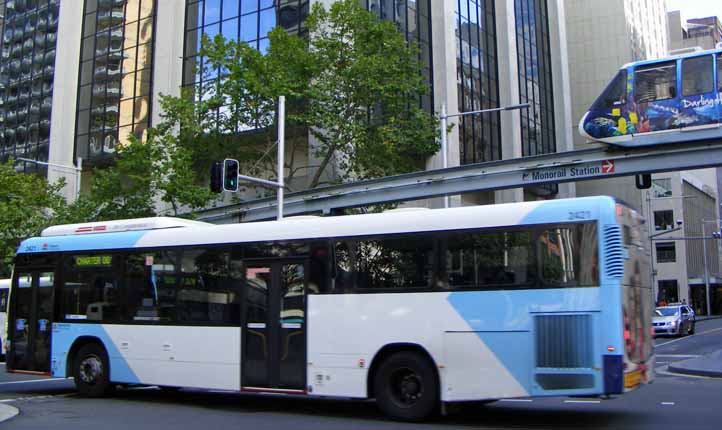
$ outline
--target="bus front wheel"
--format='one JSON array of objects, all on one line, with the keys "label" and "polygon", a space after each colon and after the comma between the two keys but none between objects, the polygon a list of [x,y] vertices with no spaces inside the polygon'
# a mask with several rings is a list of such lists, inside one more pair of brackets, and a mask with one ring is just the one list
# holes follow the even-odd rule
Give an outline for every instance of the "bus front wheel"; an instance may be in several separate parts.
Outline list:
[{"label": "bus front wheel", "polygon": [[107,353],[103,347],[94,343],[90,343],[81,347],[75,357],[73,373],[74,377],[74,381],[79,394],[85,397],[101,397],[111,392],[113,387],[109,379],[109,365]]},{"label": "bus front wheel", "polygon": [[418,353],[407,351],[395,353],[384,360],[375,375],[374,380],[374,392],[378,406],[386,414],[393,418],[408,421],[421,421],[436,412],[439,404],[439,384],[435,369],[430,360]]}]

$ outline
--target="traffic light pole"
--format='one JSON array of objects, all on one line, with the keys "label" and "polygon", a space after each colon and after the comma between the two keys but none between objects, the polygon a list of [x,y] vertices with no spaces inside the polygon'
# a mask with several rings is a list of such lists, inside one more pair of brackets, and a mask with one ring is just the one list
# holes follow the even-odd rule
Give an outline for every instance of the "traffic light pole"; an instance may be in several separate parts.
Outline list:
[{"label": "traffic light pole", "polygon": [[[237,174],[238,180],[254,183],[265,187],[277,189],[277,220],[283,220],[284,190],[284,174],[285,134],[285,97],[280,95],[278,109],[278,135],[277,148],[278,152],[277,159],[278,168],[277,172],[278,176],[277,182],[267,180],[239,174]],[[232,161],[237,165],[237,160],[224,160],[224,166],[226,161]],[[237,186],[230,190],[226,188],[227,191],[237,191]],[[225,182],[225,172],[222,179]]]}]

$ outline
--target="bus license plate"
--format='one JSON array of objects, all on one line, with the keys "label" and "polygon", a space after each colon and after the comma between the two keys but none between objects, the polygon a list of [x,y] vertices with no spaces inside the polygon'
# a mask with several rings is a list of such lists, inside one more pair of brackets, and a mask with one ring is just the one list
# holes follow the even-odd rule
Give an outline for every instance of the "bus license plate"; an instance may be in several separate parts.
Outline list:
[{"label": "bus license plate", "polygon": [[624,384],[625,388],[633,388],[640,384],[642,374],[641,370],[635,370],[624,375]]}]

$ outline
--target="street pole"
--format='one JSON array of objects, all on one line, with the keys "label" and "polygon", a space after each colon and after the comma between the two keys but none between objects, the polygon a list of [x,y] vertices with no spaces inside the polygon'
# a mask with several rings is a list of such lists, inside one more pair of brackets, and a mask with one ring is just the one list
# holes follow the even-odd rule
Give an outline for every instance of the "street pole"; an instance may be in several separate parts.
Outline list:
[{"label": "street pole", "polygon": [[[442,103],[440,116],[441,140],[442,168],[448,168],[447,133],[447,118],[486,113],[530,108],[530,103],[524,103],[505,107],[485,109],[451,114],[447,114],[446,109],[446,105]],[[444,195],[444,207],[449,208],[449,195]]]},{"label": "street pole", "polygon": [[276,217],[279,221],[283,219],[284,183],[284,165],[285,133],[285,96],[279,96],[278,117],[278,162],[278,173],[277,208],[278,212]]},{"label": "street pole", "polygon": [[[442,168],[448,168],[448,160],[447,137],[447,123],[446,106],[444,102],[441,108],[441,113],[440,117],[441,123],[441,141],[442,163]],[[450,198],[447,194],[444,197],[444,208],[449,208],[450,202]]]},{"label": "street pole", "polygon": [[709,281],[709,274],[707,262],[707,248],[706,227],[705,229],[706,224],[703,219],[702,226],[703,248],[703,258],[704,268],[705,284],[707,312],[707,316],[711,316],[710,290]]}]

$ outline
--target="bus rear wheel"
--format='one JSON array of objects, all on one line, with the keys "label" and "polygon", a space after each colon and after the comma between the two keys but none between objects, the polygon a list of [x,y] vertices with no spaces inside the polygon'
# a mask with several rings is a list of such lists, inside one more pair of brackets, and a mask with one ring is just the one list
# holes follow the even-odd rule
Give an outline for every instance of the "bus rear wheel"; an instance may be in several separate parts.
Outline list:
[{"label": "bus rear wheel", "polygon": [[420,421],[431,416],[438,409],[439,401],[439,383],[433,364],[425,357],[418,353],[406,351],[395,353],[384,360],[374,376],[374,392],[378,406],[386,414],[395,419],[410,421]]},{"label": "bus rear wheel", "polygon": [[114,387],[110,382],[109,377],[110,368],[107,353],[103,347],[94,343],[90,343],[81,347],[75,356],[73,372],[75,385],[80,395],[87,397],[101,397],[110,393]]}]

